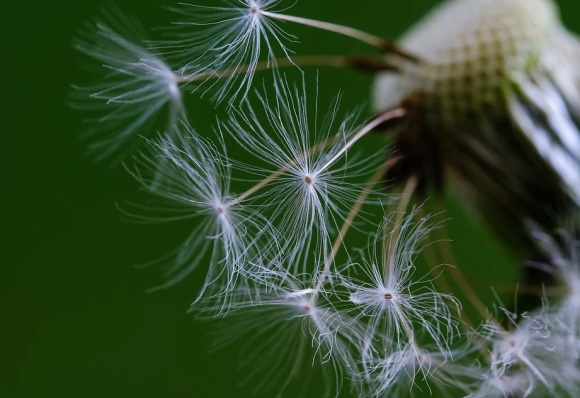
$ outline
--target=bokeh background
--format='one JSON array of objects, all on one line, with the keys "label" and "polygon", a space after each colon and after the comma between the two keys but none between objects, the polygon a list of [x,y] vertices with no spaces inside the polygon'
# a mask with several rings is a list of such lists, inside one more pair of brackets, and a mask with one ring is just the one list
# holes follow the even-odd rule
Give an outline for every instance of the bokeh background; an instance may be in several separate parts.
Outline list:
[{"label": "bokeh background", "polygon": [[[66,103],[71,83],[87,82],[82,57],[71,48],[72,39],[84,22],[92,19],[110,0],[31,0],[6,4],[0,11],[3,83],[0,200],[2,211],[0,253],[0,397],[196,397],[249,397],[250,387],[238,385],[244,370],[238,369],[239,349],[235,346],[212,353],[207,350],[212,325],[198,321],[186,311],[195,294],[196,275],[171,289],[149,294],[144,290],[159,283],[157,269],[139,270],[133,266],[164,254],[180,243],[188,230],[187,224],[137,225],[123,220],[115,204],[119,202],[139,200],[143,194],[125,170],[94,163],[84,155],[84,143],[79,140],[83,115],[70,109]],[[345,24],[395,39],[435,2],[426,0],[400,1],[368,0],[357,2],[346,0],[297,1],[292,14]],[[492,281],[505,282],[514,275],[510,263],[510,250],[491,237],[472,215],[461,210],[460,202],[451,191],[447,201],[449,224],[455,253],[478,290],[487,295]],[[320,71],[321,103],[326,103],[341,89],[345,109],[369,102],[372,77],[348,72],[324,69]],[[301,54],[345,54],[372,53],[372,49],[348,39],[292,25],[289,30],[302,41],[293,47]],[[161,7],[174,4],[170,1],[115,0],[118,7],[136,15],[148,27],[163,26],[172,20],[172,15]],[[565,23],[580,32],[580,4],[575,0],[559,0]],[[210,126],[214,118],[206,104],[191,98],[196,126]],[[304,396],[319,396],[314,386]],[[271,397],[271,391],[259,396]]]}]

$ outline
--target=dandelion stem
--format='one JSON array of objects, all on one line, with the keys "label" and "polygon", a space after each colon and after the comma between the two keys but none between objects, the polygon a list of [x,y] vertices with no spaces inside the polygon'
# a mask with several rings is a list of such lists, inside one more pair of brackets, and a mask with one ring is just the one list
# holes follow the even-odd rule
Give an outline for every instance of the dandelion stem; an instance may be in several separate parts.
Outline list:
[{"label": "dandelion stem", "polygon": [[408,323],[407,321],[402,321],[403,330],[404,330],[407,336],[409,344],[412,346],[416,353],[419,349],[419,347],[418,347],[414,338],[414,333],[412,328]]},{"label": "dandelion stem", "polygon": [[[396,247],[401,233],[402,221],[404,217],[412,196],[418,184],[418,176],[412,176],[408,180],[402,193],[400,202],[396,212],[396,218],[394,228],[390,233],[390,239],[389,239],[387,263],[384,271],[387,272],[386,276],[392,275],[395,266],[396,258]],[[388,237],[385,234],[385,239]],[[386,234],[388,234],[387,229]]]},{"label": "dandelion stem", "polygon": [[368,44],[378,49],[383,52],[392,53],[414,62],[418,61],[417,57],[400,49],[392,43],[381,37],[373,35],[363,31],[353,28],[337,24],[299,17],[272,12],[264,11],[260,11],[262,15],[270,18],[287,21],[312,27],[340,34],[360,41]]},{"label": "dandelion stem", "polygon": [[273,181],[282,174],[283,174],[285,170],[284,168],[280,168],[275,171],[264,179],[249,189],[239,196],[232,200],[227,203],[225,207],[230,207],[244,200],[268,184]]},{"label": "dandelion stem", "polygon": [[317,292],[321,289],[330,270],[330,268],[335,258],[354,219],[356,218],[368,196],[375,186],[388,171],[392,167],[402,158],[398,157],[395,157],[390,159],[372,175],[370,179],[360,193],[342,225],[337,238],[334,243],[331,251],[326,259],[324,267],[316,285],[313,291]]},{"label": "dandelion stem", "polygon": [[[463,274],[459,268],[460,267],[450,267],[450,273],[452,277],[455,281],[460,287],[467,298],[480,314],[484,317],[488,316],[489,312],[486,305],[484,304]],[[443,256],[445,258],[446,253],[449,254],[448,246],[444,244],[440,244],[440,250],[444,253]]]},{"label": "dandelion stem", "polygon": [[[435,269],[433,265],[441,263],[437,260],[437,256],[432,245],[427,245],[424,250],[423,254],[425,257],[427,266],[431,272]],[[461,324],[462,326],[466,326],[468,332],[472,330],[474,324],[472,320],[467,313],[459,306],[452,306],[454,309],[458,317],[463,321]],[[454,293],[446,278],[441,276],[433,280],[438,289],[442,292],[450,295]]]},{"label": "dandelion stem", "polygon": [[271,69],[301,66],[318,66],[351,69],[358,71],[367,72],[387,71],[388,70],[395,71],[400,70],[396,66],[384,61],[369,57],[355,56],[341,56],[319,55],[311,56],[295,56],[291,60],[285,57],[259,62],[253,66],[249,64],[234,68],[228,68],[220,70],[189,75],[180,76],[176,76],[176,80],[178,84],[182,84],[208,80],[244,74],[251,70],[255,72]]},{"label": "dandelion stem", "polygon": [[385,112],[381,114],[365,126],[348,141],[343,148],[334,155],[325,165],[320,168],[320,171],[322,171],[329,167],[347,151],[351,147],[360,139],[380,125],[387,121],[405,116],[406,112],[405,108],[398,108]]},{"label": "dandelion stem", "polygon": [[539,285],[524,285],[517,283],[506,283],[500,284],[494,283],[493,286],[496,291],[513,293],[516,292],[520,294],[534,294],[540,296],[544,295],[548,297],[552,296],[555,297],[561,297],[566,294],[566,290],[562,287],[550,287]]},{"label": "dandelion stem", "polygon": [[[427,245],[424,249],[423,254],[425,257],[427,266],[431,272],[434,270],[434,265],[442,263],[438,259],[437,254],[434,249],[432,245]],[[468,315],[466,311],[465,312],[461,306],[451,306],[454,308],[457,315],[463,321],[461,325],[467,328],[468,333],[472,328],[474,324],[472,320]],[[439,277],[434,279],[434,283],[435,283],[439,290],[447,294],[452,295],[453,291],[447,279],[442,275]],[[449,264],[450,268],[454,265]]]},{"label": "dandelion stem", "polygon": [[[459,268],[454,266],[455,267],[450,267],[449,271],[451,276],[457,284],[462,290],[463,293],[476,310],[485,318],[489,315],[488,307],[483,303],[467,279],[463,274]],[[448,244],[449,238],[444,227],[440,232],[443,236],[438,240],[440,243],[438,247],[442,257],[446,263],[453,264],[457,264],[457,261],[451,249]]]}]

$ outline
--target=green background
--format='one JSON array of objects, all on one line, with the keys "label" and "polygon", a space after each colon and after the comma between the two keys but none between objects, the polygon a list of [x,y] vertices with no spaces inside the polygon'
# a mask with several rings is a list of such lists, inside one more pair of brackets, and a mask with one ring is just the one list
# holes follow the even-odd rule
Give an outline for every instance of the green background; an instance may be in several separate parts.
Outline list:
[{"label": "green background", "polygon": [[[71,49],[71,40],[84,21],[91,20],[108,1],[85,0],[29,1],[5,4],[1,12],[3,89],[2,124],[2,162],[0,183],[2,218],[0,300],[0,397],[240,397],[249,395],[249,389],[237,386],[240,376],[236,346],[213,354],[207,350],[211,325],[197,321],[185,312],[195,295],[195,278],[158,293],[147,294],[143,291],[159,282],[156,270],[140,271],[132,266],[161,255],[180,243],[188,230],[188,225],[137,225],[122,221],[115,202],[142,198],[137,185],[122,168],[111,169],[103,164],[95,164],[84,155],[84,145],[79,139],[82,115],[65,106],[70,84],[84,80],[80,56]],[[300,0],[290,13],[345,24],[395,39],[434,2],[424,0],[403,2],[379,0],[354,2],[346,0]],[[501,277],[505,263],[504,250],[485,237],[483,231],[464,221],[464,215],[450,205],[451,231],[459,231],[452,244],[460,259],[469,264],[473,278],[485,293],[490,281]],[[350,72],[321,70],[321,102],[325,103],[341,89],[346,109],[368,101],[372,78]],[[299,54],[342,54],[373,53],[362,44],[305,28],[291,27],[302,43],[294,46]],[[164,26],[172,17],[160,7],[171,2],[115,1],[120,8],[139,16],[147,27]],[[559,1],[567,25],[580,32],[580,7],[575,0]],[[199,125],[209,125],[213,116],[206,111],[193,115]]]}]

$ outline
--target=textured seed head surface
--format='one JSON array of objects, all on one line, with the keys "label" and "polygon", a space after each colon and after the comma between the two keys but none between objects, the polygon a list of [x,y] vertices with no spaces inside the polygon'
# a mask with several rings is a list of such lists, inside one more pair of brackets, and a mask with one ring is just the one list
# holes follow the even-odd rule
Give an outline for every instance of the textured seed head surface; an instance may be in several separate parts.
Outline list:
[{"label": "textured seed head surface", "polygon": [[409,96],[418,92],[422,94],[428,121],[442,127],[450,127],[485,108],[487,112],[500,112],[502,93],[514,75],[525,72],[540,62],[554,32],[559,30],[560,24],[558,12],[552,0],[448,0],[430,13],[404,36],[398,45],[421,58],[421,62],[416,65],[406,63],[402,65],[403,73],[398,75],[386,74],[378,78],[375,87],[374,99],[377,110],[392,108]]}]

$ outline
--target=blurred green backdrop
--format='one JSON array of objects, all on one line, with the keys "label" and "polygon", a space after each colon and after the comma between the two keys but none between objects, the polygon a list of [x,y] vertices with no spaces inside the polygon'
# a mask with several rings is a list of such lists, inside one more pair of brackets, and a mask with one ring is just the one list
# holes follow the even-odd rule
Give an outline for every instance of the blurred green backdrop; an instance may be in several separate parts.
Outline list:
[{"label": "blurred green backdrop", "polygon": [[[159,282],[157,270],[137,271],[132,265],[160,256],[181,242],[188,225],[136,225],[122,221],[115,202],[142,198],[137,186],[122,168],[112,169],[84,157],[84,144],[78,140],[83,115],[70,110],[65,104],[70,84],[86,81],[79,56],[71,47],[71,40],[84,21],[92,19],[110,0],[70,0],[48,1],[30,0],[5,4],[1,16],[4,82],[3,129],[3,149],[0,186],[3,215],[1,253],[0,397],[244,397],[250,389],[238,386],[236,347],[209,354],[207,348],[209,325],[197,321],[185,312],[195,295],[195,278],[158,293],[147,294],[143,291]],[[356,4],[347,0],[303,0],[293,8],[292,14],[341,23],[395,39],[434,2],[425,0],[403,2],[368,0]],[[481,239],[483,232],[450,205],[451,231],[455,249],[460,259],[475,270],[474,280],[483,280],[482,291],[487,291],[485,279],[501,278],[505,263],[505,250],[487,238]],[[334,70],[321,70],[321,103],[325,103],[341,89],[346,110],[368,100],[372,77]],[[298,53],[353,54],[373,51],[353,41],[299,27],[290,28],[303,42],[294,46]],[[160,7],[173,2],[121,0],[115,2],[120,8],[138,16],[147,27],[164,26],[172,17]],[[580,5],[574,0],[560,0],[565,22],[580,32]],[[194,115],[196,126],[209,126],[214,118],[201,103],[203,111]],[[313,391],[305,396],[317,396]]]}]

